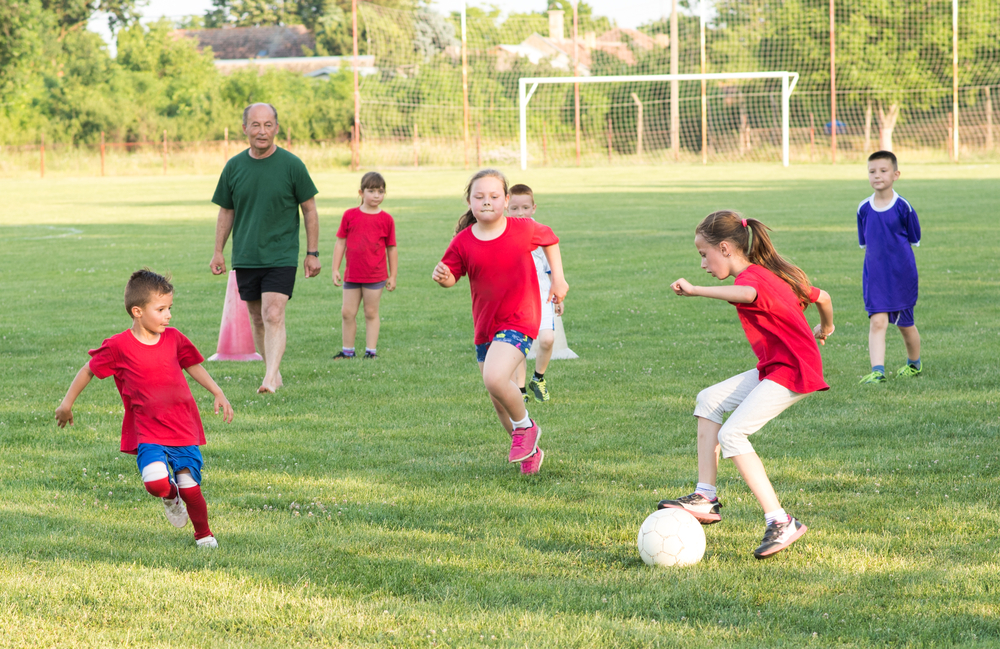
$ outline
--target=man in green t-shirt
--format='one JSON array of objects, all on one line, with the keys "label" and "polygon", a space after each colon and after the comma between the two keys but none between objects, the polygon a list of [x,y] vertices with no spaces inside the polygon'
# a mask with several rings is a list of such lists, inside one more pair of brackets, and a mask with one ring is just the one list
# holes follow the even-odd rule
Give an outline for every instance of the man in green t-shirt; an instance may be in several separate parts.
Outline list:
[{"label": "man in green t-shirt", "polygon": [[292,297],[299,251],[299,207],[302,212],[308,248],[303,263],[305,278],[317,276],[321,269],[318,250],[319,226],[315,197],[317,190],[300,158],[274,145],[279,129],[277,110],[269,104],[257,103],[246,108],[243,114],[243,130],[249,140],[249,149],[231,158],[224,167],[212,201],[220,207],[217,224],[214,253],[210,265],[213,274],[220,275],[227,271],[223,251],[229,235],[233,234],[232,265],[235,270],[241,298],[247,302],[253,323],[255,345],[266,362],[265,375],[258,392],[275,392],[282,384],[280,363],[286,347],[285,313],[287,301]]}]

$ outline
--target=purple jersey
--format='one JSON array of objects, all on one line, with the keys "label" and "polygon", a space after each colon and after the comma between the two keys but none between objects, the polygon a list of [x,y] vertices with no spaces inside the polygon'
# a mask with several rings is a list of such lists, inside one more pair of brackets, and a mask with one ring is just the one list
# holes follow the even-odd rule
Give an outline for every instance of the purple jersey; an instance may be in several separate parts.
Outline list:
[{"label": "purple jersey", "polygon": [[918,275],[912,246],[919,246],[921,231],[917,215],[909,203],[894,191],[892,200],[887,207],[878,210],[874,205],[874,195],[861,202],[857,212],[858,233],[860,246],[865,250],[863,273],[863,294],[866,311],[870,314],[899,311],[911,308],[916,304],[918,296]]}]

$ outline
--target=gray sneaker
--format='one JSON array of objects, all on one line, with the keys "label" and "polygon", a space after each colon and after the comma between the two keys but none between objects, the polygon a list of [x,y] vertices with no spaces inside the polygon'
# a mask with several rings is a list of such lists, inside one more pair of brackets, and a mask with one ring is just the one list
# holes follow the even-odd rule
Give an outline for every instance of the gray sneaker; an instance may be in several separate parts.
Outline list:
[{"label": "gray sneaker", "polygon": [[770,557],[791,545],[807,531],[807,527],[795,518],[789,516],[787,522],[781,523],[772,523],[767,526],[761,545],[754,552],[755,558],[762,559]]},{"label": "gray sneaker", "polygon": [[163,499],[163,503],[165,508],[165,516],[172,525],[178,528],[182,528],[188,523],[188,515],[185,505],[178,494],[174,499]]},{"label": "gray sneaker", "polygon": [[718,500],[710,501],[700,494],[695,493],[672,500],[661,500],[658,504],[658,509],[673,508],[684,509],[694,516],[698,521],[704,525],[714,524],[721,520],[721,504]]}]

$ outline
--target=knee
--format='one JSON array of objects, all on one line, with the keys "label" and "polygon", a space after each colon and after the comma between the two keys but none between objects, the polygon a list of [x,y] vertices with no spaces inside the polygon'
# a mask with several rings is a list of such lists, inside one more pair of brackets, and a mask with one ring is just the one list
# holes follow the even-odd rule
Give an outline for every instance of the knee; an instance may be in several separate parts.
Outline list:
[{"label": "knee", "polygon": [[877,333],[885,332],[888,327],[888,314],[880,313],[878,314],[874,314],[870,319],[870,331]]},{"label": "knee", "polygon": [[266,324],[272,326],[279,326],[283,325],[284,319],[284,309],[280,307],[271,307],[263,310],[263,319]]},{"label": "knee", "polygon": [[547,351],[551,351],[554,345],[554,333],[550,331],[546,331],[539,334],[538,342],[541,348]]},{"label": "knee", "polygon": [[747,436],[733,429],[724,426],[718,433],[718,440],[721,451],[724,458],[729,458],[749,452],[754,451],[747,440]]},{"label": "knee", "polygon": [[342,307],[342,318],[347,321],[355,320],[357,313],[357,308],[346,305]]},{"label": "knee", "polygon": [[694,416],[704,418],[719,424],[723,423],[724,412],[718,399],[714,398],[712,392],[711,388],[706,388],[697,395]]},{"label": "knee", "polygon": [[378,320],[379,316],[379,310],[377,305],[370,306],[366,303],[364,306],[364,312],[366,320],[370,321],[374,321]]}]

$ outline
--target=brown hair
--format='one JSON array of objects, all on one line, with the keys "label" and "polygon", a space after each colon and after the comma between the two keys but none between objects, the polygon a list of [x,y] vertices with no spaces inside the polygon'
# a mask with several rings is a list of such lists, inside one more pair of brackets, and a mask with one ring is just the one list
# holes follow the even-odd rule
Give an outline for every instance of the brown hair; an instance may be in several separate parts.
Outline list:
[{"label": "brown hair", "polygon": [[362,191],[369,189],[386,189],[386,183],[384,178],[380,173],[373,171],[368,172],[361,178],[360,189]]},{"label": "brown hair", "polygon": [[788,284],[802,304],[809,304],[809,291],[811,286],[807,276],[802,270],[779,255],[771,242],[768,234],[769,228],[757,219],[747,218],[732,210],[720,210],[710,214],[696,227],[696,233],[711,245],[716,246],[725,241],[730,242],[752,263],[766,268]]},{"label": "brown hair", "polygon": [[532,200],[532,204],[534,204],[533,192],[531,188],[525,184],[516,184],[511,186],[508,192],[510,196],[519,195],[523,196],[524,195],[530,196]]},{"label": "brown hair", "polygon": [[888,160],[892,163],[894,171],[898,169],[898,163],[897,158],[894,153],[886,150],[880,150],[871,154],[868,158],[868,162],[871,162],[875,160],[884,159]]},{"label": "brown hair", "polygon": [[[509,195],[508,184],[507,180],[503,173],[497,169],[487,168],[479,171],[471,177],[465,189],[465,199],[467,203],[471,201],[471,193],[473,184],[478,180],[487,177],[492,177],[500,180],[503,186],[504,196]],[[471,208],[460,217],[456,225],[455,232],[457,234],[477,222]]]},{"label": "brown hair", "polygon": [[130,317],[133,317],[132,312],[133,307],[145,307],[154,295],[169,295],[175,290],[168,278],[158,274],[148,268],[141,269],[132,274],[125,288],[124,297],[125,307]]}]

